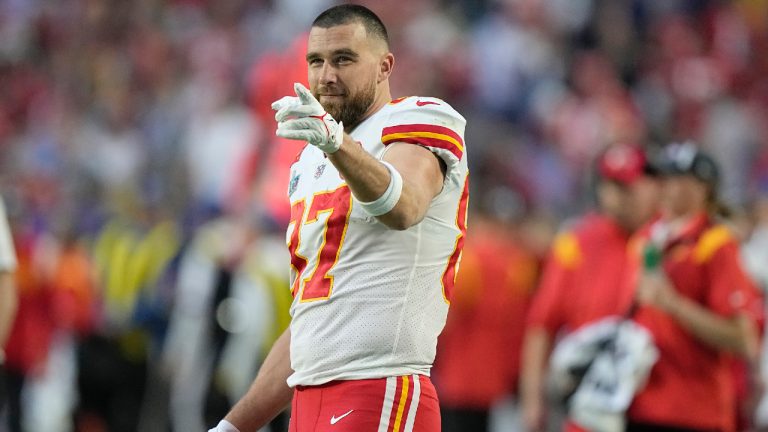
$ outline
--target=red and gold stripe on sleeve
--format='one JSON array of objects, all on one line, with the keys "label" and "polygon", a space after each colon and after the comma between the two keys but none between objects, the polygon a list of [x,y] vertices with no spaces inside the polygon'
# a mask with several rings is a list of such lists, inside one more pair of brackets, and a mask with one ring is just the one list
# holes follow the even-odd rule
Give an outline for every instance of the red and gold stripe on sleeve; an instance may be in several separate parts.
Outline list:
[{"label": "red and gold stripe on sleeve", "polygon": [[464,146],[463,139],[455,132],[447,127],[425,124],[410,124],[387,127],[382,130],[382,142],[385,146],[395,142],[403,142],[444,149],[449,151],[457,157],[457,159],[461,159],[464,151]]}]

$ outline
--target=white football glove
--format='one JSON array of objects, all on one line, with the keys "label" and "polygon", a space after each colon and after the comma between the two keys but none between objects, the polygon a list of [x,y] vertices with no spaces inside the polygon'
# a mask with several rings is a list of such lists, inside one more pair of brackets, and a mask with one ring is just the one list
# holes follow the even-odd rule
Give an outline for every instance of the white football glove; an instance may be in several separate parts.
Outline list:
[{"label": "white football glove", "polygon": [[221,420],[217,426],[209,430],[208,432],[240,432],[236,427],[226,420]]},{"label": "white football glove", "polygon": [[322,106],[306,87],[299,83],[295,83],[294,87],[297,97],[287,96],[273,103],[271,108],[277,111],[275,117],[278,122],[276,135],[285,138],[306,141],[328,154],[336,152],[340,148],[343,138],[343,124],[336,121]]}]

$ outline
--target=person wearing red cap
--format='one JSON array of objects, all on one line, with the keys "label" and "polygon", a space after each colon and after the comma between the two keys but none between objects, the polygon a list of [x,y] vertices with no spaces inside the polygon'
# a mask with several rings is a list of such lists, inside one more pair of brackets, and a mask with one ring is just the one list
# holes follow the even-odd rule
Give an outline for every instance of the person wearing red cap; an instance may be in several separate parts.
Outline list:
[{"label": "person wearing red cap", "polygon": [[[719,221],[717,210],[721,208],[717,199],[718,167],[713,159],[698,149],[695,143],[671,144],[663,154],[661,168],[663,176],[660,218],[638,234],[638,254],[645,255],[645,265],[636,265],[637,272],[628,276],[636,281],[638,306],[634,321],[650,330],[660,357],[651,372],[646,386],[637,394],[628,411],[628,431],[735,431],[736,387],[733,372],[734,361],[741,359],[751,362],[756,361],[759,349],[758,324],[762,314],[761,298],[759,292],[742,267],[737,240],[731,230]],[[643,260],[637,259],[635,264],[642,264]]]},{"label": "person wearing red cap", "polygon": [[[523,347],[521,382],[521,398],[523,419],[528,431],[540,431],[546,429],[547,403],[545,392],[551,349],[557,342],[556,337],[608,316],[625,314],[632,302],[632,289],[622,288],[623,272],[629,259],[628,242],[633,232],[647,222],[655,214],[658,194],[653,167],[649,164],[644,151],[637,146],[619,144],[611,146],[599,156],[596,162],[596,185],[597,209],[584,217],[556,238],[544,268],[542,278],[529,312]],[[573,422],[567,422],[566,430],[580,430]]]}]

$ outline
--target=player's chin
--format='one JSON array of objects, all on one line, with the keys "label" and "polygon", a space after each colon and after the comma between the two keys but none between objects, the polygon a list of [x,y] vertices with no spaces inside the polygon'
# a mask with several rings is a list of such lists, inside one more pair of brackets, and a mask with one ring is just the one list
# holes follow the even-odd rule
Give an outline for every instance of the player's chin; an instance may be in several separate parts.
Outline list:
[{"label": "player's chin", "polygon": [[338,114],[342,111],[343,104],[342,100],[330,101],[321,99],[321,104],[325,110],[335,118],[337,118]]}]

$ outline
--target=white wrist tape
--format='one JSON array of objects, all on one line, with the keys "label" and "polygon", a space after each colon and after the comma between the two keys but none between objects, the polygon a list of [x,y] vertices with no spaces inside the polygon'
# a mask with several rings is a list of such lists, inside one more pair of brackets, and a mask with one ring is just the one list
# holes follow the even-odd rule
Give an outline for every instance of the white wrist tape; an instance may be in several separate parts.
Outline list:
[{"label": "white wrist tape", "polygon": [[401,175],[392,165],[384,161],[380,161],[388,170],[390,174],[390,182],[386,190],[379,198],[374,201],[368,202],[358,202],[366,212],[372,216],[378,216],[387,213],[393,209],[399,200],[402,192],[403,182]]},{"label": "white wrist tape", "polygon": [[209,432],[240,432],[235,426],[226,420],[222,419],[219,423],[215,428],[210,430]]}]

